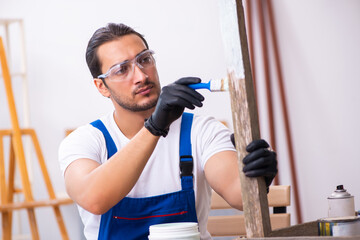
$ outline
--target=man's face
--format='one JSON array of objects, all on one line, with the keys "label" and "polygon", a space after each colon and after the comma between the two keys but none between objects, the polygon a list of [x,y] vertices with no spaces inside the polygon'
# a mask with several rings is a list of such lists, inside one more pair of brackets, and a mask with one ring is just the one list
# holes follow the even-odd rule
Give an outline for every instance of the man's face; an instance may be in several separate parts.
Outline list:
[{"label": "man's face", "polygon": [[[142,70],[135,64],[134,69],[129,78],[121,81],[113,81],[109,78],[105,78],[105,82],[107,86],[108,95],[116,104],[125,109],[136,112],[149,110],[155,106],[160,93],[160,86],[156,66],[150,67]],[[140,53],[147,49],[141,38],[134,34],[130,34],[121,37],[115,40],[106,43],[100,46],[97,53],[101,64],[102,73],[106,73],[113,66],[128,60],[132,60]]]}]

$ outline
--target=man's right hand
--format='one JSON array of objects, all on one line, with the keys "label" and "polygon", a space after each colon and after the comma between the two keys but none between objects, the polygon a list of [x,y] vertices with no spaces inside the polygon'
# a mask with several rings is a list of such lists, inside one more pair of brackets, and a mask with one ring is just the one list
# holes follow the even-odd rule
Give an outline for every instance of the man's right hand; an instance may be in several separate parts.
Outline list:
[{"label": "man's right hand", "polygon": [[155,136],[166,136],[169,130],[170,124],[181,116],[183,112],[185,107],[194,110],[195,106],[200,107],[202,106],[202,102],[204,98],[201,94],[186,85],[202,82],[200,78],[190,77],[185,77],[187,78],[182,78],[171,84],[163,87],[156,106],[154,113],[150,117],[145,123],[145,127]]}]

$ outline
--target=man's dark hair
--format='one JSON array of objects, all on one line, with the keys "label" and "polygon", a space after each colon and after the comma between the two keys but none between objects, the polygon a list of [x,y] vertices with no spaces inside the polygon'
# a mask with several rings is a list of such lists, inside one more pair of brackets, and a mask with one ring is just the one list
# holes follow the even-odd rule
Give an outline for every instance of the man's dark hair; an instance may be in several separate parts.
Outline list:
[{"label": "man's dark hair", "polygon": [[103,27],[95,31],[94,35],[90,39],[86,51],[86,61],[90,71],[94,79],[95,78],[102,74],[101,69],[101,64],[97,55],[97,50],[99,46],[105,43],[110,41],[115,40],[125,35],[134,34],[140,37],[148,50],[148,45],[146,41],[142,35],[130,27],[124,24],[109,23],[106,27]]}]

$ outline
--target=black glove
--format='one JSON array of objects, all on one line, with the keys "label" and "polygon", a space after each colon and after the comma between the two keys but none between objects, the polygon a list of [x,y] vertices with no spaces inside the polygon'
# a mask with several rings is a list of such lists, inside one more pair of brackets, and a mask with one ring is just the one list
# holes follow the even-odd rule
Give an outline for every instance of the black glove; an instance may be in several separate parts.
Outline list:
[{"label": "black glove", "polygon": [[[244,166],[243,171],[247,177],[258,177],[263,176],[266,184],[267,190],[278,172],[277,167],[277,162],[276,153],[268,149],[269,145],[265,140],[261,139],[257,140],[253,140],[246,148],[246,151],[250,153],[244,157],[243,162]],[[231,135],[231,140],[235,147],[234,134]]]},{"label": "black glove", "polygon": [[148,120],[145,121],[145,126],[153,135],[158,136],[162,136],[166,137],[167,133],[168,133],[170,124],[181,116],[183,112],[185,107],[193,110],[196,106],[201,107],[204,98],[201,94],[187,86],[189,84],[193,84],[201,82],[201,79],[193,77],[189,77],[185,78],[182,78],[171,84],[163,87],[156,106],[155,110]]}]

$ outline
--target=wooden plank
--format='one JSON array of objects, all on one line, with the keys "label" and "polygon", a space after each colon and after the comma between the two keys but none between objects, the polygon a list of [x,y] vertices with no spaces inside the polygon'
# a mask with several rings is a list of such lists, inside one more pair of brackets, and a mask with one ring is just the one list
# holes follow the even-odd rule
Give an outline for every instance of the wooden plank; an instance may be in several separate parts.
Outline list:
[{"label": "wooden plank", "polygon": [[245,219],[245,226],[248,237],[267,237],[271,231],[266,188],[263,178],[249,178],[244,175],[241,169],[243,168],[242,160],[247,154],[245,147],[252,141],[260,138],[259,124],[250,63],[245,26],[244,12],[241,0],[219,0],[220,20],[224,47],[229,74],[229,86],[236,147],[238,155],[239,170],[242,189],[243,206]]},{"label": "wooden plank", "polygon": [[[9,149],[9,155],[8,174],[8,193],[7,191],[8,197],[7,195],[8,200],[7,203],[12,203],[14,199],[14,193],[18,192],[19,193],[21,192],[22,194],[22,190],[20,189],[15,189],[15,163],[16,163],[15,159],[15,155],[13,146],[13,142],[11,139]],[[8,223],[10,231],[10,235],[11,235],[11,231],[13,224],[12,220],[13,218],[13,213],[11,212],[3,213],[4,214],[9,214]],[[10,139],[12,138],[10,135]]]},{"label": "wooden plank", "polygon": [[311,221],[313,222],[309,222],[301,224],[300,224],[285,228],[274,231],[271,232],[270,236],[273,237],[295,236],[317,236],[318,234],[318,221]]},{"label": "wooden plank", "polygon": [[[245,228],[244,215],[232,215],[230,216],[215,216],[209,217],[207,228],[209,229],[212,236],[244,236],[246,233]],[[290,214],[286,213],[284,214],[271,214],[270,217],[272,229],[284,228],[290,225]]]},{"label": "wooden plank", "polygon": [[0,203],[2,204],[7,203],[7,194],[6,177],[5,169],[4,152],[3,143],[3,139],[4,138],[0,137]]},{"label": "wooden plank", "polygon": [[[286,185],[280,185],[276,186],[270,186],[270,189],[268,195],[267,194],[269,207],[277,207],[290,206],[290,186]],[[212,193],[211,205],[211,209],[231,209],[232,207],[219,195],[214,191]]]},{"label": "wooden plank", "polygon": [[[7,196],[7,192],[6,179],[4,153],[3,140],[3,136],[1,136],[0,139],[0,205],[5,204],[7,204],[8,201]],[[2,230],[3,239],[9,239],[11,238],[11,234],[10,219],[11,218],[9,213],[1,214]]]},{"label": "wooden plank", "polygon": [[269,206],[274,207],[290,206],[291,201],[290,198],[291,195],[290,190],[290,186],[288,185],[280,185],[276,186],[270,186],[269,191],[269,193],[267,194]]}]

